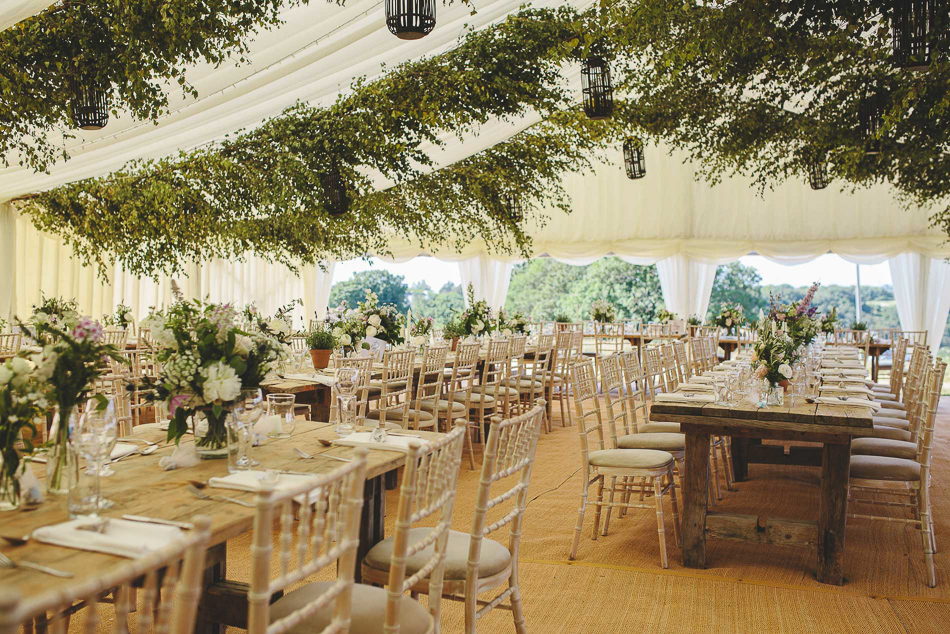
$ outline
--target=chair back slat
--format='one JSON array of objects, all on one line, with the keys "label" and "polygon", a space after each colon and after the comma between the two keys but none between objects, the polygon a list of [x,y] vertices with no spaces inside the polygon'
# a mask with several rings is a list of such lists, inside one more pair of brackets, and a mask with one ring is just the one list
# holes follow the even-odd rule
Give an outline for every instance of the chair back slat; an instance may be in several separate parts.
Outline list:
[{"label": "chair back slat", "polygon": [[[626,408],[623,403],[624,395],[622,366],[619,354],[598,358],[600,366],[601,385],[612,446],[617,447],[617,435],[627,435],[636,432],[630,426]],[[618,423],[621,429],[618,433]]]},{"label": "chair back slat", "polygon": [[[445,376],[445,368],[448,349],[448,345],[443,344],[423,347],[422,359],[417,382],[415,398],[417,403],[428,402],[433,402],[433,413],[438,411],[437,405],[442,395]],[[419,429],[421,409],[414,409],[410,415],[412,429]]]}]

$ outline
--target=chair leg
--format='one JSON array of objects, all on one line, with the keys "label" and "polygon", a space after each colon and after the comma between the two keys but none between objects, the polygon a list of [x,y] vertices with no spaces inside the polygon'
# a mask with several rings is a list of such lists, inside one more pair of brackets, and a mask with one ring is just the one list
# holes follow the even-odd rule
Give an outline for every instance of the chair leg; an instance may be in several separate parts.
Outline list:
[{"label": "chair leg", "polygon": [[674,536],[678,547],[682,547],[682,540],[676,489],[676,483],[674,479],[673,470],[671,465],[668,476],[670,484],[670,493],[672,508],[674,527]]},{"label": "chair leg", "polygon": [[731,439],[728,435],[721,438],[721,444],[720,448],[722,456],[724,467],[725,487],[727,491],[736,491],[732,478],[731,445]]},{"label": "chair leg", "polygon": [[[611,516],[612,506],[608,506],[606,510],[602,535],[607,537],[610,518]],[[617,480],[616,476],[612,476],[611,483],[611,487],[609,492],[608,501],[611,505],[614,501],[614,493],[616,488]]]},{"label": "chair leg", "polygon": [[589,484],[589,470],[585,470],[583,475],[581,497],[576,527],[569,558],[571,560],[575,560],[582,530],[587,500]]},{"label": "chair leg", "polygon": [[924,556],[927,570],[927,586],[932,588],[936,586],[933,556],[932,525],[930,507],[930,501],[929,488],[928,484],[922,482],[918,497],[919,501],[919,509]]},{"label": "chair leg", "polygon": [[720,476],[719,472],[720,468],[718,457],[716,450],[716,443],[713,441],[711,448],[711,453],[713,469],[715,496],[717,500],[723,500],[720,488]]},{"label": "chair leg", "polygon": [[468,450],[468,455],[470,467],[471,471],[475,469],[474,454],[473,442],[472,437],[473,431],[470,425],[466,427],[465,439]]},{"label": "chair leg", "polygon": [[603,491],[605,480],[605,476],[598,476],[595,502],[594,519],[592,539],[597,541],[600,528],[600,522],[603,505]]},{"label": "chair leg", "polygon": [[[527,631],[520,592],[520,587],[518,573],[518,563],[516,557],[512,560],[512,572],[509,578],[509,586],[512,591],[510,598],[510,602],[516,634],[527,634]],[[474,626],[470,634],[475,634]]]},{"label": "chair leg", "polygon": [[653,478],[654,492],[656,508],[657,525],[659,540],[661,564],[664,569],[668,568],[669,566],[665,537],[665,527],[663,505],[663,498],[661,478]]}]

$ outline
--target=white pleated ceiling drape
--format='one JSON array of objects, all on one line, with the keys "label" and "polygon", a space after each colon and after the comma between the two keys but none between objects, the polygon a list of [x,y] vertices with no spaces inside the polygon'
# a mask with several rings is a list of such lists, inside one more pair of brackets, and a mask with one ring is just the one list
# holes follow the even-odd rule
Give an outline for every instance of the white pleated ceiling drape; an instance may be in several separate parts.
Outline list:
[{"label": "white pleated ceiling drape", "polygon": [[484,254],[458,261],[458,265],[466,304],[468,304],[467,289],[471,283],[476,300],[485,300],[493,311],[503,308],[507,295],[514,263],[497,259]]},{"label": "white pleated ceiling drape", "polygon": [[917,331],[926,330],[928,344],[932,353],[937,354],[950,311],[950,264],[943,260],[933,259],[917,253],[902,253],[888,260],[893,282],[896,303],[902,330]]},{"label": "white pleated ceiling drape", "polygon": [[4,30],[27,18],[40,13],[53,3],[48,0],[3,0],[0,4],[0,30]]},{"label": "white pleated ceiling drape", "polygon": [[716,275],[717,265],[698,261],[681,254],[673,256],[657,261],[656,265],[666,308],[682,320],[695,316],[704,321],[708,307],[713,283]]}]

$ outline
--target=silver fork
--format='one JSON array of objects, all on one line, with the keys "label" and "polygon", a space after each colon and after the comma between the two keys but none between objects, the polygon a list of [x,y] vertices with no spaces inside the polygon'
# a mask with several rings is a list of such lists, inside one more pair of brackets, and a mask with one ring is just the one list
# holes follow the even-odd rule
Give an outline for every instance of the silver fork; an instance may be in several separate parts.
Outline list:
[{"label": "silver fork", "polygon": [[32,562],[24,561],[15,562],[0,552],[0,568],[25,568],[62,578],[70,578],[75,577],[73,573],[47,567]]},{"label": "silver fork", "polygon": [[[317,454],[317,456],[324,458],[338,461],[347,463],[351,462],[351,459],[344,458],[335,456],[331,456],[326,454]],[[296,447],[294,447],[294,451],[296,452],[298,456],[304,459],[314,459],[316,456],[307,453]]]},{"label": "silver fork", "polygon": [[255,508],[254,504],[236,498],[220,495],[211,495],[203,492],[193,485],[188,485],[188,490],[192,495],[198,499],[206,500],[225,501],[234,503],[249,508]]}]

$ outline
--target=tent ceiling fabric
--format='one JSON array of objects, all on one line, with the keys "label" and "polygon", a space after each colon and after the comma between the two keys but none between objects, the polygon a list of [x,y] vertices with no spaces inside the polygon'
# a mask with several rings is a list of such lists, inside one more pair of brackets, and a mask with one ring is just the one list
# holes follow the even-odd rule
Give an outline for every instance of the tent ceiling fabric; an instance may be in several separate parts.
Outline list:
[{"label": "tent ceiling fabric", "polygon": [[42,12],[53,3],[49,0],[4,0],[0,5],[0,30],[4,30],[27,18]]}]

